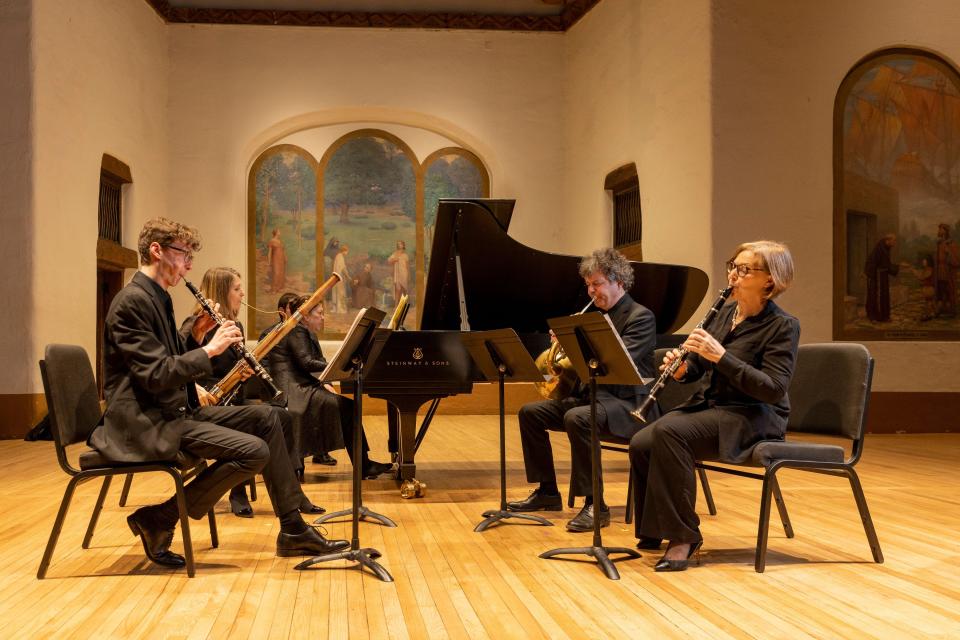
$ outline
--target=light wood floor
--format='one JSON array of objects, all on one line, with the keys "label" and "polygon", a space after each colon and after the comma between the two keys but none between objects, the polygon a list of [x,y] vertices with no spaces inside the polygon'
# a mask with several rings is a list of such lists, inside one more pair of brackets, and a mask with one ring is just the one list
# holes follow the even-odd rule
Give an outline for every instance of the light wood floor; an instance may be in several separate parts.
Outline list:
[{"label": "light wood floor", "polygon": [[[192,526],[199,564],[195,579],[151,566],[123,521],[132,508],[167,497],[169,480],[146,478],[134,484],[130,508],[118,508],[119,482],[115,484],[90,550],[79,549],[82,533],[99,485],[81,486],[46,581],[34,577],[66,480],[56,464],[52,443],[0,442],[4,470],[0,493],[0,637],[135,638],[615,638],[677,637],[748,638],[960,637],[960,514],[957,479],[960,468],[960,435],[871,436],[859,468],[887,562],[873,564],[846,480],[788,471],[780,479],[798,537],[788,541],[777,523],[772,525],[766,574],[753,572],[759,482],[712,474],[719,516],[703,515],[704,563],[682,574],[659,574],[651,570],[659,554],[646,552],[642,559],[617,563],[623,579],[610,582],[592,562],[541,560],[537,554],[552,547],[589,545],[590,534],[567,534],[563,525],[575,511],[547,514],[557,527],[506,525],[478,534],[472,530],[483,510],[495,507],[498,499],[496,418],[484,416],[438,416],[420,452],[418,477],[429,485],[425,499],[401,500],[394,481],[365,481],[365,504],[399,522],[397,529],[362,523],[361,544],[379,549],[396,582],[389,584],[338,563],[301,573],[293,568],[298,561],[273,556],[277,526],[262,486],[254,520],[230,516],[225,500],[219,506],[221,548],[211,549],[205,522]],[[633,545],[632,528],[623,524],[627,464],[625,455],[605,453],[608,502],[614,505],[612,526],[602,531],[607,545]],[[341,450],[337,468],[308,465],[307,494],[330,510],[349,507],[348,464]],[[514,416],[508,419],[508,477],[510,497],[527,495]],[[380,417],[368,418],[369,437],[381,459],[386,423]],[[568,477],[566,438],[555,436],[562,488]],[[349,537],[348,523],[330,525],[331,536]]]}]

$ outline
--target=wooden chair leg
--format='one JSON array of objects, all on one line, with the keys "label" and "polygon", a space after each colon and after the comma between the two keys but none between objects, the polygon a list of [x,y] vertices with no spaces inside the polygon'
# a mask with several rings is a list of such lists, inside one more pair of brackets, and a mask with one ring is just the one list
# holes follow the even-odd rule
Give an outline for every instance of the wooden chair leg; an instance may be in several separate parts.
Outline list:
[{"label": "wooden chair leg", "polygon": [[126,506],[131,486],[132,486],[133,474],[127,474],[125,479],[120,498],[119,502],[119,506],[124,507]]},{"label": "wooden chair leg", "polygon": [[857,473],[853,468],[847,468],[846,472],[850,482],[853,493],[875,563],[883,563],[884,559],[878,538]]},{"label": "wooden chair leg", "polygon": [[769,525],[770,507],[772,492],[772,472],[768,471],[764,477],[763,482],[758,527],[757,543],[755,557],[755,571],[758,573],[763,573],[765,569],[765,561],[767,546]]},{"label": "wooden chair leg", "polygon": [[773,475],[771,479],[773,494],[778,510],[779,514],[787,538],[793,538],[794,534],[785,503],[778,482]]},{"label": "wooden chair leg", "polygon": [[208,513],[209,529],[210,527],[211,544],[213,548],[218,548],[219,544],[218,533],[214,510],[212,508]]},{"label": "wooden chair leg", "polygon": [[88,549],[101,513],[103,508],[104,502],[112,481],[111,475],[104,476],[102,485],[85,533],[82,544],[82,549]]},{"label": "wooden chair leg", "polygon": [[707,477],[706,472],[703,468],[697,467],[697,470],[704,497],[707,505],[709,514],[713,516],[717,515],[717,511],[711,489]]},{"label": "wooden chair leg", "polygon": [[635,489],[633,478],[632,469],[628,474],[628,479],[627,500],[625,510],[625,524],[631,524],[633,520],[634,493]]},{"label": "wooden chair leg", "polygon": [[181,531],[184,547],[184,554],[187,572],[188,577],[194,577],[195,573],[195,563],[186,501],[182,478],[178,471],[170,470],[170,474],[174,479],[176,490],[176,496],[181,527]]},{"label": "wooden chair leg", "polygon": [[253,502],[257,500],[257,493],[256,474],[249,480],[250,496],[250,501]]},{"label": "wooden chair leg", "polygon": [[80,476],[74,476],[70,480],[67,486],[59,509],[38,570],[37,579],[44,579],[50,563],[65,520],[66,515],[77,485],[79,481]]}]

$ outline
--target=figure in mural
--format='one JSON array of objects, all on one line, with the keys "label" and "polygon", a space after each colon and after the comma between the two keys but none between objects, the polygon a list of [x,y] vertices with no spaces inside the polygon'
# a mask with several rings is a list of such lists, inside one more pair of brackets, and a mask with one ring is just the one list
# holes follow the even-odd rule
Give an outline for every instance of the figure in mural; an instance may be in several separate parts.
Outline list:
[{"label": "figure in mural", "polygon": [[935,286],[936,316],[956,317],[957,311],[956,274],[960,261],[956,244],[951,240],[949,225],[942,223],[938,225],[936,255],[934,267],[936,281]]},{"label": "figure in mural", "polygon": [[280,228],[274,228],[272,234],[272,238],[267,244],[268,255],[267,260],[269,267],[268,278],[271,292],[278,292],[282,291],[285,285],[287,260],[286,250],[280,236]]},{"label": "figure in mural", "polygon": [[896,234],[888,233],[879,240],[867,260],[864,270],[867,280],[866,314],[869,319],[876,322],[889,322],[890,316],[889,277],[898,275],[899,265],[893,263],[891,259],[891,252],[896,243]]},{"label": "figure in mural", "polygon": [[919,319],[922,323],[928,321],[935,317],[936,311],[935,288],[935,284],[932,255],[928,254],[921,258],[920,269],[914,268],[913,272],[920,282],[921,286],[921,294],[924,304],[923,310]]},{"label": "figure in mural", "polygon": [[373,266],[371,262],[366,262],[361,273],[352,281],[353,287],[353,306],[356,308],[369,308],[374,306],[375,302],[375,288],[373,280],[372,270]]},{"label": "figure in mural", "polygon": [[351,277],[346,264],[346,257],[349,251],[349,245],[342,244],[339,251],[334,258],[332,270],[340,275],[342,279],[333,287],[333,311],[336,313],[348,313],[347,298],[347,287],[346,283]]},{"label": "figure in mural", "polygon": [[393,265],[394,299],[394,303],[400,300],[400,297],[408,292],[409,272],[409,257],[406,252],[406,246],[404,240],[399,240],[396,244],[396,249],[388,259],[388,263]]}]

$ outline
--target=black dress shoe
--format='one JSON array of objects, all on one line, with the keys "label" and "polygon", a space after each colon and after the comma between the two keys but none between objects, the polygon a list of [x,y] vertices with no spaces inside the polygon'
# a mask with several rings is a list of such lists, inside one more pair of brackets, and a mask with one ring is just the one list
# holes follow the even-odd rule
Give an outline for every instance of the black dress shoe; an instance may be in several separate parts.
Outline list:
[{"label": "black dress shoe", "polygon": [[[702,544],[703,539],[691,544],[687,557],[683,559],[667,559],[664,555],[656,564],[654,568],[655,572],[670,572],[683,571],[688,569],[689,559],[697,553]],[[699,554],[696,559],[699,565]]]},{"label": "black dress shoe", "polygon": [[[593,531],[594,527],[594,504],[589,505],[585,505],[577,515],[567,523],[567,530],[573,532],[582,532]],[[600,516],[600,528],[609,526],[610,520],[610,515],[609,508],[603,508],[599,510]]]},{"label": "black dress shoe", "polygon": [[392,464],[376,462],[371,460],[364,466],[362,474],[363,479],[375,479],[380,475],[390,471],[394,468]]},{"label": "black dress shoe", "polygon": [[661,538],[652,538],[641,536],[638,541],[636,548],[644,550],[657,550],[661,547],[663,542]]},{"label": "black dress shoe", "polygon": [[280,557],[313,556],[328,554],[347,550],[350,546],[350,542],[346,540],[326,540],[315,528],[309,527],[301,534],[291,534],[282,532],[278,533],[276,555]]},{"label": "black dress shoe", "polygon": [[315,464],[318,464],[330,466],[335,466],[339,462],[334,458],[327,452],[323,452],[313,456],[311,461]]},{"label": "black dress shoe", "polygon": [[300,513],[305,514],[321,514],[326,512],[325,508],[321,506],[315,505],[309,501],[304,501],[306,502],[302,502],[299,508]]},{"label": "black dress shoe", "polygon": [[246,490],[241,486],[239,491],[231,491],[229,498],[232,513],[237,517],[248,518],[253,518],[254,514],[246,494]]},{"label": "black dress shoe", "polygon": [[183,567],[186,563],[184,557],[168,550],[173,538],[174,527],[165,528],[156,524],[149,511],[152,507],[144,507],[127,516],[127,524],[135,536],[140,536],[146,556],[153,562],[162,566],[176,568]]},{"label": "black dress shoe", "polygon": [[531,492],[525,500],[507,502],[508,510],[518,512],[541,511],[560,511],[563,509],[562,498],[559,494],[553,495],[544,494],[539,488]]}]

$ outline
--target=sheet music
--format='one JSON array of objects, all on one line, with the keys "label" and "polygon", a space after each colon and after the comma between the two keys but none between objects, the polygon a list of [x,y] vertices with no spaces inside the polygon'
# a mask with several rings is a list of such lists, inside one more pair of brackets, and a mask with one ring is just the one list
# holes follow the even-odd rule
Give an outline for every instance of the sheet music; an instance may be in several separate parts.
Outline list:
[{"label": "sheet music", "polygon": [[[349,341],[344,339],[341,343],[337,351],[328,361],[327,367],[324,369],[318,377],[320,379],[325,379],[328,373],[332,373],[332,365],[339,360],[342,351],[347,345]],[[367,310],[367,308],[363,308],[359,310],[345,336],[350,336],[356,329]]]}]

